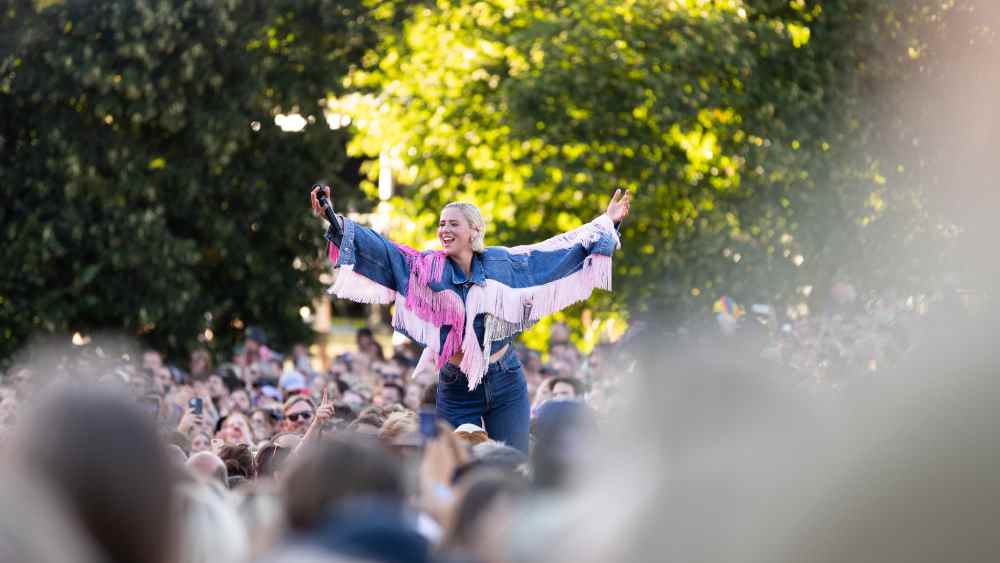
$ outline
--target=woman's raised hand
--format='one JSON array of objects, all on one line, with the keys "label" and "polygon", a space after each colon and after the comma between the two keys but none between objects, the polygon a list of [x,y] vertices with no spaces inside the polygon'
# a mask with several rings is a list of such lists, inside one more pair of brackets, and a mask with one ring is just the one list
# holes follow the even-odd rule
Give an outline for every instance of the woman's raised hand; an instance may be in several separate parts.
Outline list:
[{"label": "woman's raised hand", "polygon": [[630,208],[630,193],[626,190],[617,189],[614,194],[607,208],[606,213],[615,224],[620,221],[629,214]]},{"label": "woman's raised hand", "polygon": [[332,206],[331,191],[329,186],[325,186],[321,187],[317,186],[310,193],[310,201],[314,215],[321,218],[325,217],[323,209],[319,202],[318,197],[320,192],[324,193],[327,199]]}]

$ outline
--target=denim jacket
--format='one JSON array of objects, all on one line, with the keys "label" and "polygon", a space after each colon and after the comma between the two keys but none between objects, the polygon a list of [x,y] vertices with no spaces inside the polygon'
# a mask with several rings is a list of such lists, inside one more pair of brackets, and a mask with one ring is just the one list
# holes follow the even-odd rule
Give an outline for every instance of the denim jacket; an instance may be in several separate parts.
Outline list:
[{"label": "denim jacket", "polygon": [[344,218],[342,229],[328,228],[329,254],[339,272],[330,294],[364,303],[395,303],[393,326],[397,330],[425,346],[425,356],[430,354],[440,368],[454,352],[461,351],[464,355],[461,368],[468,378],[470,390],[474,389],[487,369],[491,352],[500,349],[544,316],[588,298],[594,288],[611,289],[611,255],[620,246],[619,237],[609,217],[603,214],[593,221],[574,230],[537,244],[514,247],[489,247],[474,254],[469,276],[441,251],[420,252],[393,242],[372,230]]}]

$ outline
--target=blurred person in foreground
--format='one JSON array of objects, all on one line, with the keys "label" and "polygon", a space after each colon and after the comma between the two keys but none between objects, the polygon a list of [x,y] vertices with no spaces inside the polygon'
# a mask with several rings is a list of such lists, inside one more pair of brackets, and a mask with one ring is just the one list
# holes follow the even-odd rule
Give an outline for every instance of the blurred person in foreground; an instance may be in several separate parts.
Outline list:
[{"label": "blurred person in foreground", "polygon": [[71,390],[62,389],[43,399],[27,424],[16,457],[26,470],[51,489],[83,531],[110,560],[119,563],[171,563],[176,553],[176,527],[172,517],[171,490],[175,481],[174,468],[158,438],[153,421],[134,402],[105,388],[77,387]]},{"label": "blurred person in foreground", "polygon": [[283,482],[287,521],[291,532],[286,548],[300,549],[306,546],[312,550],[355,557],[367,561],[404,562],[430,561],[429,542],[417,531],[416,515],[407,508],[402,470],[399,461],[382,448],[377,442],[348,434],[342,434],[308,444],[292,460],[287,477]]},{"label": "blurred person in foreground", "polygon": [[516,512],[516,507],[526,489],[525,480],[517,475],[491,468],[480,468],[461,478],[456,487],[456,505],[449,523],[449,529],[442,547],[439,561],[456,562],[503,563],[507,561],[506,533]]},{"label": "blurred person in foreground", "polygon": [[[993,561],[1000,547],[994,524],[1000,516],[1000,482],[995,470],[1000,462],[1000,386],[994,339],[997,316],[986,315],[967,325],[942,326],[916,342],[912,358],[868,383],[830,396],[811,393],[774,373],[777,368],[748,353],[719,353],[724,348],[708,338],[696,348],[681,340],[665,351],[662,338],[651,338],[641,349],[639,369],[628,391],[632,405],[597,445],[602,454],[581,463],[568,482],[587,483],[575,492],[518,514],[509,543],[512,561],[703,561],[748,563]],[[550,402],[545,406],[569,406],[568,402]]]},{"label": "blurred person in foreground", "polygon": [[181,484],[175,492],[178,506],[178,514],[181,525],[180,557],[178,563],[244,563],[250,553],[250,538],[242,520],[224,496],[220,495],[208,485],[198,482]]},{"label": "blurred person in foreground", "polygon": [[86,534],[81,525],[56,492],[19,470],[5,466],[0,472],[0,563],[99,563],[107,560],[92,539]]}]

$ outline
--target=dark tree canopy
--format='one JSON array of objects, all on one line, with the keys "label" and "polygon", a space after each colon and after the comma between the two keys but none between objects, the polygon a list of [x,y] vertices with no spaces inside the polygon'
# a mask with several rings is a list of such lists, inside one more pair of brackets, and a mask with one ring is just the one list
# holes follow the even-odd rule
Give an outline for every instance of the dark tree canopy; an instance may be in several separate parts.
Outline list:
[{"label": "dark tree canopy", "polygon": [[[318,177],[335,181],[345,166],[346,131],[326,127],[321,100],[341,89],[341,79],[374,41],[371,11],[359,1],[305,0],[228,1],[178,0],[163,2],[89,0],[52,3],[40,11],[30,2],[4,2],[0,75],[0,192],[0,237],[5,265],[0,272],[0,356],[8,355],[33,332],[122,328],[161,349],[180,354],[207,328],[217,336],[211,344],[223,348],[239,336],[234,327],[259,324],[272,328],[280,343],[307,338],[310,330],[298,313],[319,294],[321,229],[307,212],[309,187]],[[286,133],[274,124],[276,113],[305,115],[311,124],[299,133]]]}]

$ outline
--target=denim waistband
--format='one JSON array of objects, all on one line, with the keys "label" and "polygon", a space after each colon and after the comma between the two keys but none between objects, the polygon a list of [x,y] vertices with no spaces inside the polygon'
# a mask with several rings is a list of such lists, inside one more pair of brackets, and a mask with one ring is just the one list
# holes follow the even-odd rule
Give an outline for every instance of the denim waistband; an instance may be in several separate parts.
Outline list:
[{"label": "denim waistband", "polygon": [[[509,344],[505,353],[497,361],[489,363],[487,370],[487,372],[498,370],[502,368],[504,363],[508,360],[511,354],[515,354],[514,346]],[[441,370],[455,370],[461,372],[460,367],[457,365],[447,362]]]}]

